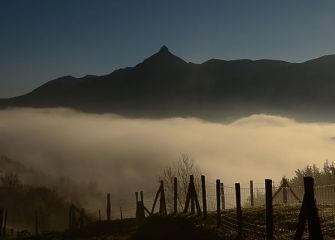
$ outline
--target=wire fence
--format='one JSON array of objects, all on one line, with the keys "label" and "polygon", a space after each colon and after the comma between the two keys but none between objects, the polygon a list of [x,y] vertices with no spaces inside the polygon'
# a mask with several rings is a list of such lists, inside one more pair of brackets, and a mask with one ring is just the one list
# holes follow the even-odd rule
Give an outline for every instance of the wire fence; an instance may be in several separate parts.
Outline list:
[{"label": "wire fence", "polygon": [[[293,239],[295,234],[304,193],[304,186],[282,186],[282,182],[273,182],[272,191],[274,196],[273,201],[273,215],[274,237],[279,240],[284,239]],[[253,187],[249,184],[242,184],[240,189],[241,197],[243,234],[245,239],[266,239],[266,233],[265,191],[264,183],[253,183]],[[335,183],[329,185],[315,186],[314,191],[324,239],[335,239]],[[221,191],[220,207],[222,208],[221,219],[221,226],[225,231],[237,234],[238,226],[238,220],[236,210],[236,195],[235,186],[224,185]],[[121,218],[121,211],[123,219],[136,217],[136,204],[135,195],[131,194],[128,198],[117,200],[120,204],[120,212],[115,206],[112,216],[115,220]],[[206,184],[206,196],[208,213],[214,215],[217,209],[217,195],[215,182],[208,181]],[[144,197],[143,202],[147,209],[151,212],[157,191],[148,191],[143,193]],[[167,209],[170,214],[174,211],[173,205],[174,191],[166,191],[166,195]],[[178,202],[178,213],[184,210],[184,202]],[[196,190],[202,207],[201,188]],[[307,231],[305,231],[304,238],[308,238]]]}]

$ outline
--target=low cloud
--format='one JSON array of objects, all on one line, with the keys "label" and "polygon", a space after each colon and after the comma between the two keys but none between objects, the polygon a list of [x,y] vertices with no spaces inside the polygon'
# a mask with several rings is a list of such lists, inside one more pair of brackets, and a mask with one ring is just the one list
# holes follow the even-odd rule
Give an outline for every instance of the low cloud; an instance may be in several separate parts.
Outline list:
[{"label": "low cloud", "polygon": [[332,138],[335,134],[335,124],[329,123],[302,123],[284,117],[263,115],[253,115],[228,124],[206,122],[198,119],[190,118],[186,119],[178,118],[158,120],[140,119],[131,119],[109,114],[102,115],[81,113],[67,109],[11,109],[0,111],[0,153],[5,154],[33,168],[55,177],[66,176],[78,182],[96,182],[102,191],[118,195],[126,193],[133,197],[133,190],[151,190],[157,188],[157,177],[163,168],[177,160],[181,153],[188,153],[201,168],[211,181],[217,178],[222,178],[227,185],[236,182],[247,183],[251,178],[256,182],[263,182],[265,178],[271,178],[278,181],[284,175],[289,177],[293,176],[295,169],[314,163],[320,167],[326,159],[333,160],[335,155],[335,143]]}]

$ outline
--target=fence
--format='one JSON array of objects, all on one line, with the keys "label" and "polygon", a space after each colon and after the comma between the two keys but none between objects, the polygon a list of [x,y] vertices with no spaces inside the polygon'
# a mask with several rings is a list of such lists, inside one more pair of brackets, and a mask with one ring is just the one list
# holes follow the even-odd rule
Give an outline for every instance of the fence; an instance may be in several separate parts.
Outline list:
[{"label": "fence", "polygon": [[[207,182],[205,176],[201,176],[197,184],[193,176],[190,177],[184,198],[180,198],[183,189],[178,189],[178,179],[174,177],[171,189],[167,189],[162,180],[154,191],[130,193],[128,199],[122,199],[119,207],[113,200],[113,196],[107,193],[106,204],[102,212],[100,208],[94,215],[83,208],[79,208],[72,204],[69,209],[69,229],[78,229],[83,228],[94,219],[101,223],[103,218],[107,222],[117,219],[135,218],[140,222],[146,217],[157,213],[162,215],[182,213],[189,214],[195,214],[213,222],[225,232],[237,236],[241,239],[323,239],[335,239],[335,184],[315,186],[311,177],[304,178],[304,185],[298,186],[291,186],[285,178],[280,182],[273,182],[268,179],[263,183],[255,183],[251,181],[247,184],[236,183],[232,186],[226,185],[219,180]],[[0,208],[0,234],[6,235],[7,209]],[[39,221],[37,212],[35,212],[35,234],[39,233]]]},{"label": "fence", "polygon": [[[215,183],[206,181],[205,176],[201,176],[200,187],[196,188],[193,176],[190,176],[185,202],[179,201],[180,190],[177,183],[178,179],[174,178],[173,190],[167,192],[162,181],[156,191],[135,193],[135,200],[122,201],[123,207],[118,208],[121,219],[128,218],[135,218],[141,221],[147,216],[157,213],[164,215],[170,213],[174,214],[179,213],[196,214],[205,218],[215,217],[217,226],[227,232],[237,235],[239,239],[319,239],[335,239],[335,185],[314,186],[313,178],[308,177],[304,178],[304,186],[290,186],[285,178],[278,184],[268,179],[263,183],[255,183],[251,181],[247,185],[238,183],[233,186],[227,186],[218,179]],[[107,221],[111,221],[111,201],[109,193],[107,199],[106,211]],[[82,222],[86,217],[83,210],[76,210],[80,216],[76,222]],[[101,221],[101,213],[99,209],[99,221]],[[69,221],[72,222],[70,213]],[[78,227],[78,224],[71,227]],[[130,205],[134,207],[124,207]]]}]

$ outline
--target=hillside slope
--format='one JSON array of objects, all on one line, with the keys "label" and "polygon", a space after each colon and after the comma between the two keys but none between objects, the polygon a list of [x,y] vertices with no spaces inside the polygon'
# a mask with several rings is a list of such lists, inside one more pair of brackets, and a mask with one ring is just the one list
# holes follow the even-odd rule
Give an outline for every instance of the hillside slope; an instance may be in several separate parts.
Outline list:
[{"label": "hillside slope", "polygon": [[332,110],[335,100],[335,55],[331,55],[301,63],[291,63],[275,60],[235,60],[229,61],[213,59],[200,64],[188,63],[171,53],[164,45],[158,52],[135,66],[117,70],[108,75],[100,76],[88,76],[81,78],[67,76],[48,82],[28,94],[9,99],[0,99],[0,107],[4,108],[17,106],[40,107],[70,107],[81,111],[92,112],[116,113],[128,116],[145,117],[159,117],[190,116],[211,119],[232,118],[257,113],[263,113],[282,114],[312,120],[316,118],[331,120],[335,117]]}]

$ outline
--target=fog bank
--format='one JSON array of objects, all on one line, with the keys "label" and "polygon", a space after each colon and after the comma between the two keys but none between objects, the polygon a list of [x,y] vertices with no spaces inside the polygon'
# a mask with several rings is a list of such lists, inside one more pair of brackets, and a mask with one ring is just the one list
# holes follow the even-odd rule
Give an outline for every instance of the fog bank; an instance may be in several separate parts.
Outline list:
[{"label": "fog bank", "polygon": [[325,159],[333,160],[335,155],[335,143],[332,138],[335,134],[335,124],[315,123],[301,123],[281,116],[255,115],[227,124],[206,122],[191,118],[187,119],[177,118],[160,120],[140,119],[129,119],[109,114],[103,115],[79,113],[68,109],[11,109],[0,111],[0,153],[5,154],[31,167],[56,177],[62,176],[69,177],[79,182],[96,182],[102,191],[108,191],[115,195],[121,192],[128,192],[132,195],[133,190],[146,189],[155,189],[157,177],[164,167],[177,160],[181,153],[188,153],[201,168],[210,181],[221,177],[227,185],[237,181],[245,183],[252,179],[256,182],[263,182],[264,178],[270,178],[277,180],[285,175],[289,177],[293,175],[295,169],[314,163],[321,167]]}]

